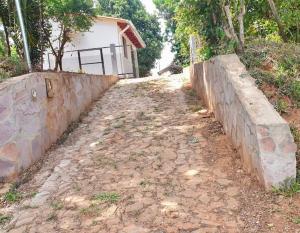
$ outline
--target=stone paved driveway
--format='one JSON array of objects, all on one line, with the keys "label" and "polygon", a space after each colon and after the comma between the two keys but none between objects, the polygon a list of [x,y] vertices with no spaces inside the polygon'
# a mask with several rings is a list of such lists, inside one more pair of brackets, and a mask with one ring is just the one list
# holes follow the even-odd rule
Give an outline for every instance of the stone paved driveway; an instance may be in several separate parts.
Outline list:
[{"label": "stone paved driveway", "polygon": [[[194,94],[188,87],[182,88],[185,81],[181,75],[161,79],[149,78],[134,80],[123,80],[105,94],[103,98],[94,104],[91,110],[63,144],[50,150],[40,171],[34,175],[31,181],[20,187],[25,192],[37,192],[13,208],[14,218],[6,229],[10,232],[39,232],[44,233],[63,232],[160,233],[249,232],[265,232],[258,230],[267,226],[259,212],[248,208],[247,201],[252,202],[251,206],[260,205],[259,201],[248,196],[247,188],[252,181],[240,168],[238,157],[222,132],[222,127],[202,110]],[[259,188],[254,185],[257,194]]]}]

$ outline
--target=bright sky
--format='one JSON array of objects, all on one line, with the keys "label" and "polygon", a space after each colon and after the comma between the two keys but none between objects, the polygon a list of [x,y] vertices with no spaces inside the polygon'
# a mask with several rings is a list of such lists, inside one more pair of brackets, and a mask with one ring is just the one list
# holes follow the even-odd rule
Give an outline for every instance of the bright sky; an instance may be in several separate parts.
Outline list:
[{"label": "bright sky", "polygon": [[[174,55],[171,51],[171,44],[169,43],[164,43],[164,47],[161,55],[161,59],[157,61],[157,65],[156,66],[153,70],[153,74],[157,73],[159,70],[164,68],[170,64],[173,60],[174,59]],[[155,6],[152,0],[141,0],[147,11],[148,12],[152,14],[156,12],[157,11]],[[164,20],[161,19],[160,22],[162,32],[163,30],[164,32]]]}]

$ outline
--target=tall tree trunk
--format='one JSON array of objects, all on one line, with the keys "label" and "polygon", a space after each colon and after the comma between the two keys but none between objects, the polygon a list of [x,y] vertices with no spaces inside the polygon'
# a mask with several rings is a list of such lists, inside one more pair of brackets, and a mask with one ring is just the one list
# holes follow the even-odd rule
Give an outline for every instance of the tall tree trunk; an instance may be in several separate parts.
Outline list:
[{"label": "tall tree trunk", "polygon": [[55,60],[55,64],[54,71],[56,72],[58,69],[59,61],[58,63],[58,58],[56,55]]},{"label": "tall tree trunk", "polygon": [[63,71],[62,64],[62,57],[59,61],[59,65],[60,71]]},{"label": "tall tree trunk", "polygon": [[244,32],[244,16],[246,12],[245,9],[245,4],[244,0],[240,0],[240,12],[238,16],[239,28],[239,37],[241,45],[241,46],[244,50],[245,39]]},{"label": "tall tree trunk", "polygon": [[[40,60],[40,64],[41,70],[43,70],[44,56],[44,33],[40,32],[40,38],[39,36],[41,47]],[[39,18],[40,23],[40,27],[43,28],[44,28],[44,22],[43,5],[43,0],[40,0],[39,10],[40,16],[40,20]]]},{"label": "tall tree trunk", "polygon": [[11,56],[11,51],[9,39],[9,33],[6,25],[3,25],[5,34],[5,38],[7,47],[7,55],[10,56]]},{"label": "tall tree trunk", "polygon": [[[227,4],[224,6],[224,10],[228,21],[229,30],[230,31],[225,34],[229,33],[230,37],[236,41],[237,45],[238,52],[242,52],[243,50],[242,46],[241,45],[240,41],[234,29],[232,18],[230,10],[230,6],[231,5]],[[225,31],[226,33],[226,30]]]},{"label": "tall tree trunk", "polygon": [[284,27],[277,11],[276,5],[275,4],[273,0],[268,0],[268,2],[270,6],[272,13],[277,24],[279,29],[279,33],[284,42],[287,42],[288,40],[284,30]]},{"label": "tall tree trunk", "polygon": [[62,55],[61,51],[58,51],[56,56],[55,57],[55,66],[54,71],[58,71],[58,69],[61,71],[63,71],[62,66],[62,59],[63,55]]},{"label": "tall tree trunk", "polygon": [[299,21],[297,25],[296,36],[296,41],[295,39],[296,43],[299,43],[300,41],[300,25]]}]

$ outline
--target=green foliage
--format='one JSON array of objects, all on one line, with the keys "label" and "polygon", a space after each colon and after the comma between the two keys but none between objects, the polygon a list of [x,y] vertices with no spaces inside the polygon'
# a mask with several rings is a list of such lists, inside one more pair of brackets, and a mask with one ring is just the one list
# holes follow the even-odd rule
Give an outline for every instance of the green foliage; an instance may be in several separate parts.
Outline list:
[{"label": "green foliage", "polygon": [[287,1],[278,1],[279,3],[279,13],[283,22],[285,26],[286,33],[290,41],[294,41],[295,42],[300,43],[300,1],[298,0],[289,0]]},{"label": "green foliage", "polygon": [[11,76],[8,75],[10,74],[8,73],[2,69],[0,69],[0,83],[4,81]]},{"label": "green foliage", "polygon": [[158,0],[154,0],[156,5],[167,22],[172,21],[165,26],[173,25],[171,29],[167,29],[169,38],[172,32],[173,37],[171,41],[173,44],[173,51],[176,52],[176,57],[177,63],[183,64],[183,65],[189,62],[189,36],[194,35],[199,38],[201,45],[198,54],[200,60],[205,60],[215,55],[223,53],[232,53],[237,45],[227,38],[223,29],[224,17],[224,13],[222,9],[222,1],[220,0],[205,1],[195,0],[180,1]]},{"label": "green foliage", "polygon": [[146,48],[139,51],[138,53],[140,74],[141,76],[145,76],[149,74],[150,70],[154,67],[156,59],[159,59],[161,55],[162,45],[162,37],[159,29],[160,27],[157,16],[149,14],[146,11],[140,0],[99,0],[99,14],[127,19],[132,21],[139,33],[140,33],[146,44]]},{"label": "green foliage", "polygon": [[113,193],[101,193],[96,195],[91,199],[96,200],[97,200],[105,202],[114,203],[118,201],[119,201],[120,197],[120,195],[116,193],[112,192]]},{"label": "green foliage", "polygon": [[282,183],[280,187],[276,188],[274,186],[273,191],[274,193],[280,195],[287,197],[291,197],[296,194],[299,193],[300,193],[300,183],[298,182],[294,179],[287,179],[286,181]]},{"label": "green foliage", "polygon": [[[95,15],[95,12],[93,8],[93,0],[45,0],[45,17],[50,20],[57,24],[59,32],[56,38],[53,38],[47,37],[48,45],[52,48],[52,52],[56,59],[54,71],[58,69],[58,66],[62,71],[62,64],[63,50],[66,43],[71,41],[70,32],[79,32],[88,31],[92,24],[93,19]],[[57,44],[57,46],[54,45]]]},{"label": "green foliage", "polygon": [[283,99],[279,98],[276,102],[274,106],[275,108],[280,114],[287,113],[287,111],[289,106],[287,102]]},{"label": "green foliage", "polygon": [[4,39],[4,34],[1,30],[0,33],[0,59],[6,55],[6,47]]},{"label": "green foliage", "polygon": [[1,58],[0,56],[0,83],[8,78],[24,74],[25,73],[27,73],[27,67],[25,62],[16,54],[15,49],[12,49],[12,53],[10,57],[5,56]]},{"label": "green foliage", "polygon": [[296,224],[300,224],[300,217],[296,217],[292,219],[292,222]]},{"label": "green foliage", "polygon": [[3,225],[4,225],[12,219],[12,216],[7,215],[3,214],[0,214],[0,226]]},{"label": "green foliage", "polygon": [[[43,19],[42,14],[43,16],[42,10],[43,12],[44,5],[42,0],[26,0],[24,1],[20,1],[23,18],[26,29],[27,35],[30,51],[30,57],[34,68],[39,68],[43,50],[45,47],[46,42],[45,33],[45,29],[51,27]],[[17,50],[19,56],[24,57],[24,51],[22,37],[17,14],[16,10],[15,1],[10,1],[0,0],[2,3],[3,11],[0,10],[0,16],[3,20],[3,24],[7,29],[8,36],[13,39],[14,45]],[[10,56],[9,52],[7,56]],[[11,46],[10,44],[6,46]]]},{"label": "green foliage", "polygon": [[287,96],[291,98],[295,105],[299,105],[300,101],[300,83],[299,79],[300,71],[300,46],[295,44],[290,44],[274,42],[265,40],[253,40],[246,44],[245,51],[240,57],[242,61],[246,66],[250,73],[256,80],[257,84],[260,86],[265,83],[273,86],[278,89],[278,94]]},{"label": "green foliage", "polygon": [[290,124],[291,133],[292,133],[295,143],[299,146],[300,144],[300,132],[294,124]]},{"label": "green foliage", "polygon": [[64,205],[63,202],[59,201],[54,201],[51,203],[51,207],[55,210],[59,210],[63,209]]},{"label": "green foliage", "polygon": [[47,15],[50,19],[59,24],[60,29],[65,30],[76,32],[86,31],[91,27],[94,14],[93,7],[93,2],[90,0],[45,0],[46,4],[45,9]]},{"label": "green foliage", "polygon": [[[282,38],[279,34],[278,24],[275,20],[268,1],[264,0],[225,1],[219,0],[187,0],[183,1],[175,0],[154,0],[161,16],[167,21],[166,26],[166,37],[173,45],[173,49],[176,53],[176,58],[177,62],[183,64],[188,61],[189,53],[189,35],[193,34],[200,38],[200,49],[198,54],[200,60],[205,60],[215,55],[231,53],[235,51],[239,52],[239,45],[235,39],[228,33],[228,18],[225,13],[225,9],[224,5],[230,3],[229,8],[231,15],[235,32],[239,35],[239,27],[238,18],[240,14],[241,1],[245,3],[244,28],[245,38],[250,41],[254,38],[264,39],[275,42],[281,42]],[[274,1],[284,29],[284,33],[289,41],[300,42],[300,5],[300,1],[296,0],[290,0],[288,1]]]},{"label": "green foliage", "polygon": [[17,190],[15,186],[12,186],[10,190],[6,193],[5,194],[3,200],[8,203],[14,203],[19,202],[22,198],[22,194]]},{"label": "green foliage", "polygon": [[297,148],[296,156],[297,164],[297,170],[296,179],[299,183],[300,181],[300,170],[298,165],[299,163],[299,159],[300,153],[299,155],[300,143],[300,132],[296,125],[295,126],[292,122],[289,126],[290,126],[290,129],[294,139],[295,144],[296,142]]}]

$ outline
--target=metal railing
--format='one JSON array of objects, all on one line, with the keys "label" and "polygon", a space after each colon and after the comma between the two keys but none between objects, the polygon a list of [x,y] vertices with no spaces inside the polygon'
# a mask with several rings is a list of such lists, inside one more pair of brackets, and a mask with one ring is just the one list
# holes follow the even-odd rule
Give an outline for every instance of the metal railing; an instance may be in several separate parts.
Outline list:
[{"label": "metal railing", "polygon": [[[80,70],[82,70],[82,66],[84,65],[101,64],[102,66],[102,71],[105,76],[105,68],[103,56],[103,48],[97,48],[95,49],[89,49],[77,50],[78,57],[78,61]],[[93,62],[83,63],[82,64],[81,57],[80,53],[86,51],[96,51],[94,50],[98,50],[100,51],[100,55],[101,61],[97,62]]]},{"label": "metal railing", "polygon": [[[103,51],[104,49],[108,49],[112,48],[109,46],[105,46],[107,47],[97,47],[95,48],[81,49],[64,51],[64,53],[73,53],[77,54],[78,64],[80,71],[82,71],[84,66],[99,64],[101,65],[102,70],[102,74],[106,74],[105,62],[104,59]],[[84,62],[84,56],[82,56],[83,51],[84,52],[90,52],[93,51],[99,51],[99,60],[94,62]],[[120,58],[116,59],[118,63],[118,59],[119,60],[121,64],[119,64],[121,68],[123,71],[118,73],[119,76],[127,76],[132,75],[133,77],[135,76],[134,71],[134,64],[131,60],[132,69],[132,72],[124,72],[124,67],[123,61],[122,57],[118,57]],[[47,55],[48,59],[48,65],[51,70],[50,54],[53,55],[50,51]],[[118,48],[124,48],[124,46],[122,45],[116,45],[113,47]],[[131,53],[132,49],[131,45],[127,45],[127,47],[130,47],[130,51]],[[118,54],[122,54],[121,52]]]}]

